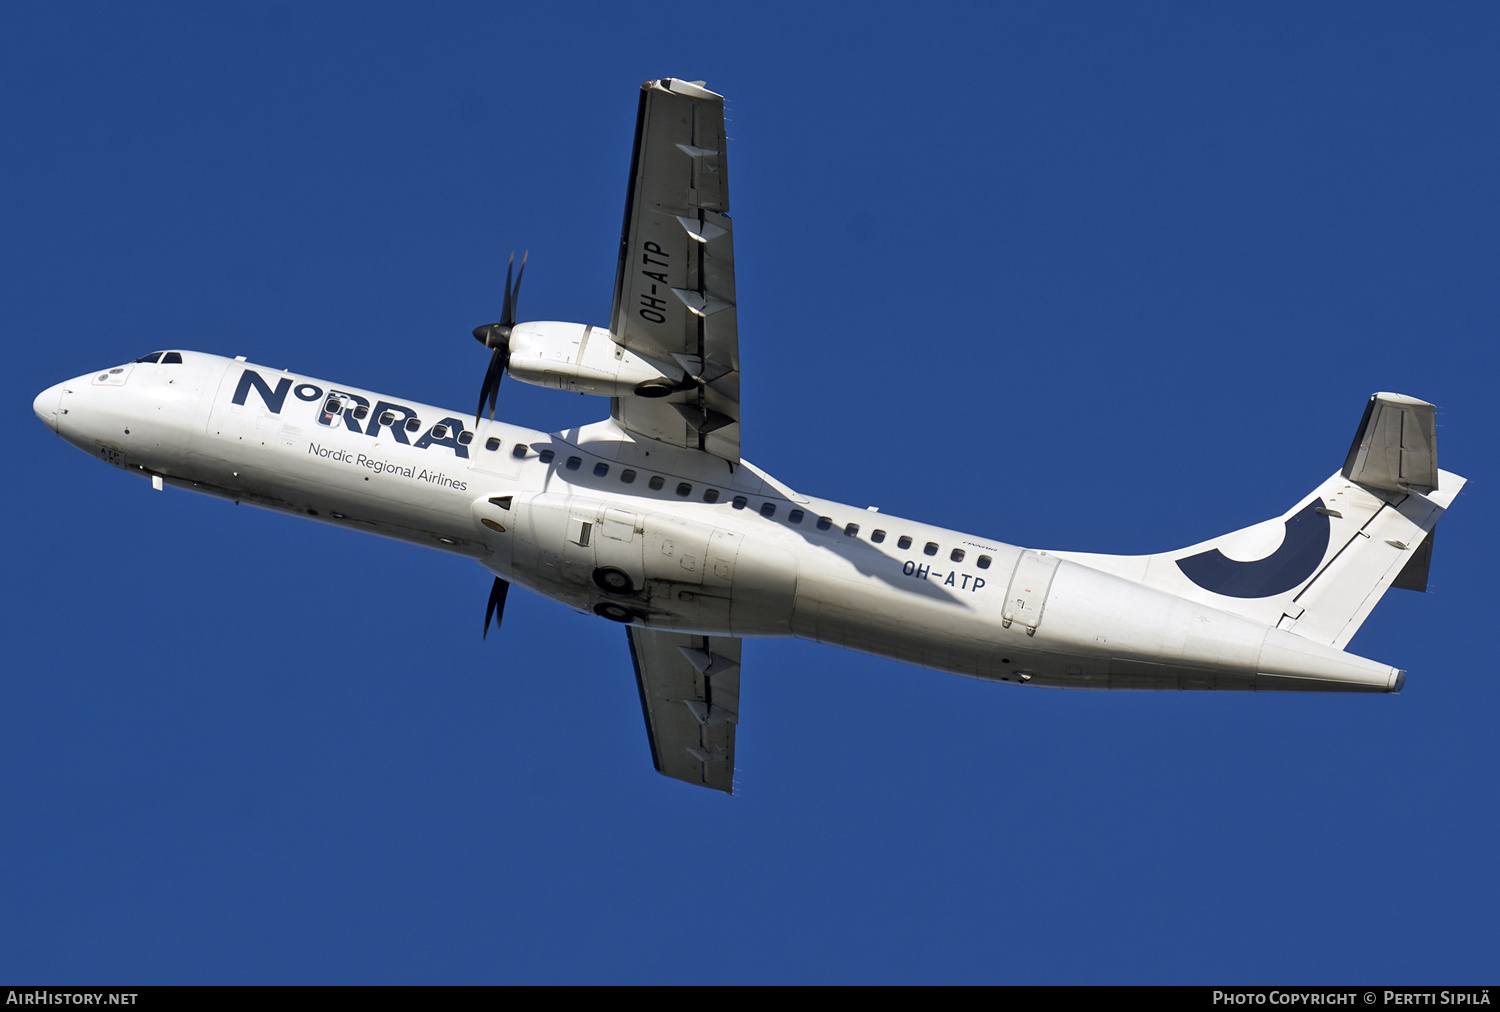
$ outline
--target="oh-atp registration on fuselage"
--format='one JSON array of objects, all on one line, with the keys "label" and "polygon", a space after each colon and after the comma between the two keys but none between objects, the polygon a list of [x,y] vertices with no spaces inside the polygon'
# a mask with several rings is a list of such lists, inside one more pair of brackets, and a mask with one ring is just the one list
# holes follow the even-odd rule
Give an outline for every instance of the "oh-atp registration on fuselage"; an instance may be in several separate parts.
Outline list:
[{"label": "oh-atp registration on fuselage", "polygon": [[[495,576],[482,628],[501,618],[510,583],[625,627],[655,769],[672,778],[733,792],[743,638],[802,637],[941,670],[1016,684],[1105,689],[1400,691],[1406,673],[1343,649],[1389,587],[1425,590],[1434,526],[1466,480],[1437,468],[1433,404],[1390,392],[1370,397],[1342,468],[1277,518],[1194,546],[1146,557],[1028,549],[798,493],[740,457],[740,384],[733,235],[729,209],[723,99],[699,83],[665,79],[642,84],[610,327],[515,320],[523,270],[507,277],[501,319],[473,332],[491,353],[476,412],[456,411],[211,354],[170,349],[57,384],[35,398],[34,412],[66,441],[149,480],[412,542],[474,559]],[[550,434],[493,420],[498,385],[505,374],[533,384],[610,398],[609,418]]]}]

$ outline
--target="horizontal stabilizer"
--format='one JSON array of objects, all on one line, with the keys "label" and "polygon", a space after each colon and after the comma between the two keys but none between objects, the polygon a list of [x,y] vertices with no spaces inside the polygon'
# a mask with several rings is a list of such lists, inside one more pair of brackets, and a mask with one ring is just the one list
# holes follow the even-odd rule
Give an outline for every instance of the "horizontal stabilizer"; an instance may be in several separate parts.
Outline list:
[{"label": "horizontal stabilizer", "polygon": [[1428,492],[1438,487],[1438,472],[1435,442],[1435,408],[1433,404],[1399,394],[1377,393],[1370,398],[1342,470],[1343,476],[1354,483],[1393,492]]},{"label": "horizontal stabilizer", "polygon": [[1426,593],[1435,533],[1435,522],[1424,540],[1414,551],[1392,584],[1393,588],[1412,590],[1421,593]]}]

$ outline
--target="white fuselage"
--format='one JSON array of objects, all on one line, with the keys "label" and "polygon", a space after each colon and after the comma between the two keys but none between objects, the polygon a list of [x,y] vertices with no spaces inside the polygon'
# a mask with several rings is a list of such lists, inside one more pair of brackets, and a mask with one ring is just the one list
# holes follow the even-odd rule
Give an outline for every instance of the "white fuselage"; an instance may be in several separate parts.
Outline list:
[{"label": "white fuselage", "polygon": [[399,399],[213,355],[181,351],[181,363],[137,362],[59,384],[36,398],[35,412],[69,442],[112,463],[183,487],[470,556],[493,573],[582,611],[651,627],[725,636],[799,636],[974,677],[1079,687],[1302,688],[1390,691],[1400,686],[1396,669],[1054,556],[796,493],[751,465],[631,437],[609,421],[551,434]]}]

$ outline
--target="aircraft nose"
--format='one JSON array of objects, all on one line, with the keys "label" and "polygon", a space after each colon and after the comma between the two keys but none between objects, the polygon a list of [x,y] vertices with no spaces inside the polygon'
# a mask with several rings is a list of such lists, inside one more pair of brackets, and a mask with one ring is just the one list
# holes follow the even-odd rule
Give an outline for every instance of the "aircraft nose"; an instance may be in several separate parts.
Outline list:
[{"label": "aircraft nose", "polygon": [[55,432],[58,431],[58,421],[61,410],[60,406],[65,384],[57,384],[41,392],[35,399],[33,403],[33,409],[38,418]]}]

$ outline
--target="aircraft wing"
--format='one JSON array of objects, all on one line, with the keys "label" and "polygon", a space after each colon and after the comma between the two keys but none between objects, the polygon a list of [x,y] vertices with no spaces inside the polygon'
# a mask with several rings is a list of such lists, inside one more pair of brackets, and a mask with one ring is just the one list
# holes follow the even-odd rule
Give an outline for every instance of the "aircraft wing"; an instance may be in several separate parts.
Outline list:
[{"label": "aircraft wing", "polygon": [[738,719],[741,642],[738,638],[696,635],[631,627],[627,631],[655,769],[667,776],[733,794],[735,727]]},{"label": "aircraft wing", "polygon": [[635,353],[661,362],[667,374],[686,373],[682,388],[665,396],[623,396],[615,399],[612,411],[615,420],[632,433],[678,446],[705,450],[735,463],[739,462],[739,371],[732,228],[729,216],[723,98],[695,83],[666,79],[642,84],[611,319],[613,340]]}]

